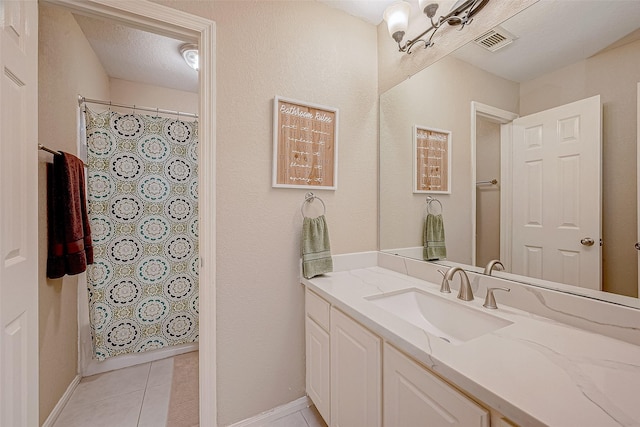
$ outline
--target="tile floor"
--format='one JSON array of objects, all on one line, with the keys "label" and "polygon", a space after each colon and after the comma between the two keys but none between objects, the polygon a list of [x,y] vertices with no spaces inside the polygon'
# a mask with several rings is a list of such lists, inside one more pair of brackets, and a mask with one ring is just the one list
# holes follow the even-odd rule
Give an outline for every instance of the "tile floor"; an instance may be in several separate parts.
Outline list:
[{"label": "tile floor", "polygon": [[[53,427],[161,427],[166,426],[170,395],[173,367],[173,358],[168,358],[157,361],[83,378],[55,423]],[[313,406],[267,423],[263,427],[326,427],[324,421]]]},{"label": "tile floor", "polygon": [[53,427],[158,427],[166,424],[170,396],[173,365],[173,358],[169,358],[83,378],[55,423]]},{"label": "tile floor", "polygon": [[327,425],[319,414],[314,406],[312,406],[302,410],[265,424],[263,427],[327,427]]}]

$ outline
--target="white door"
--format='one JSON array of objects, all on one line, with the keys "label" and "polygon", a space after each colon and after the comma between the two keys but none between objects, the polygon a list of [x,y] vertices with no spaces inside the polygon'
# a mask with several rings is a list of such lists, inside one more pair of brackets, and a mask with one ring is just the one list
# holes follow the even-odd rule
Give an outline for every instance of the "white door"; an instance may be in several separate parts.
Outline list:
[{"label": "white door", "polygon": [[513,202],[512,273],[594,289],[601,289],[601,156],[601,107],[599,95],[586,99],[516,119],[513,123]]},{"label": "white door", "polygon": [[38,426],[38,419],[38,250],[37,197],[38,193],[37,142],[37,44],[38,32],[37,21],[38,13],[36,1],[14,1],[0,0],[0,63],[2,72],[0,88],[0,317],[2,330],[0,334],[0,427]]}]

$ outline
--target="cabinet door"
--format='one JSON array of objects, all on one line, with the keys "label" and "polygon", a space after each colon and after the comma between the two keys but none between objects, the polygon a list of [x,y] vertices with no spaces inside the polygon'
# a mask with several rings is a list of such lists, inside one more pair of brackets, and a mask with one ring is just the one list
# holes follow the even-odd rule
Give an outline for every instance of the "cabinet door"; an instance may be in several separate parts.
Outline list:
[{"label": "cabinet door", "polygon": [[381,423],[381,343],[379,338],[351,319],[332,307],[331,315],[331,427],[379,427]]},{"label": "cabinet door", "polygon": [[430,372],[386,343],[384,349],[384,426],[397,427],[447,427],[451,426],[472,427],[489,427],[489,412],[438,378]]},{"label": "cabinet door", "polygon": [[509,420],[493,409],[492,408],[490,412],[491,422],[491,427],[518,427],[518,426]]},{"label": "cabinet door", "polygon": [[315,405],[318,411],[325,421],[329,421],[330,411],[330,366],[329,362],[330,358],[330,353],[329,348],[330,343],[329,334],[325,331],[313,320],[307,316],[306,319],[306,391],[309,396]]}]

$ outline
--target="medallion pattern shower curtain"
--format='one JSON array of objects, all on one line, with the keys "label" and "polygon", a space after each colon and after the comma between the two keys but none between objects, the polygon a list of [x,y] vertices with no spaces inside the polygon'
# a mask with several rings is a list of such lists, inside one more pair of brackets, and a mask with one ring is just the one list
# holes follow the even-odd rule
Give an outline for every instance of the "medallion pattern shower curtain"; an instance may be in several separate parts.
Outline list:
[{"label": "medallion pattern shower curtain", "polygon": [[110,111],[95,113],[86,109],[86,124],[89,214],[94,246],[94,262],[87,275],[94,357],[99,360],[122,354],[140,352],[198,341],[198,190],[197,167],[198,137],[197,123],[138,114],[121,114]]}]

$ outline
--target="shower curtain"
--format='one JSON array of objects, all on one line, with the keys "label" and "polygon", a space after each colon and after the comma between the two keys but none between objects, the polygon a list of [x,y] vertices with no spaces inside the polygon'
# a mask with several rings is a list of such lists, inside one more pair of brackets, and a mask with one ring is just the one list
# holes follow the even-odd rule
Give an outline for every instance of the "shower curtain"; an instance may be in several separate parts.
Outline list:
[{"label": "shower curtain", "polygon": [[110,111],[95,113],[86,108],[86,126],[89,214],[94,246],[94,262],[87,274],[89,305],[94,355],[97,360],[128,353],[143,352],[169,346],[198,341],[198,190],[197,167],[198,138],[197,123],[138,114],[121,114]]}]

